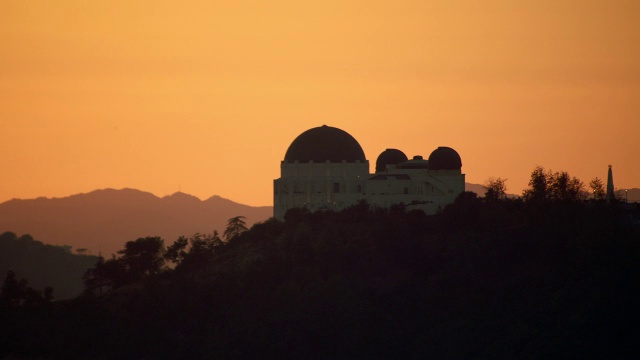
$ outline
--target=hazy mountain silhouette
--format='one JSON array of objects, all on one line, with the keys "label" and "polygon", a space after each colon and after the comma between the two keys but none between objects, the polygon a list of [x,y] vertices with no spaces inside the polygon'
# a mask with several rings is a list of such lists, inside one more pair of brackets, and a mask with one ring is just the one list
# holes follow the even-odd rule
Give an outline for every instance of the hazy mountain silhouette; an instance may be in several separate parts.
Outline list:
[{"label": "hazy mountain silhouette", "polygon": [[[630,189],[620,189],[616,191],[617,196],[623,200],[628,200],[628,202],[640,202],[640,188],[632,188]],[[626,195],[625,193],[626,190]]]},{"label": "hazy mountain silhouette", "polygon": [[0,204],[0,232],[9,231],[21,234],[28,234],[46,243],[57,245],[71,245],[74,249],[83,248],[89,249],[87,253],[96,255],[100,252],[105,258],[123,248],[125,242],[146,236],[159,236],[165,239],[165,244],[171,244],[180,235],[190,236],[196,233],[210,233],[214,230],[224,231],[228,218],[240,215],[246,216],[248,225],[265,220],[273,215],[273,210],[271,206],[256,207],[240,204],[216,195],[203,201],[193,196],[179,192],[160,198],[150,193],[132,189],[105,189],[62,198],[41,198],[25,200],[15,199]]},{"label": "hazy mountain silhouette", "polygon": [[[479,197],[484,197],[487,190],[485,186],[480,184],[466,183],[465,184],[465,191],[468,191],[476,193]],[[518,197],[519,195],[514,194],[507,192],[507,197],[512,198]]]},{"label": "hazy mountain silhouette", "polygon": [[470,191],[475,193],[479,195],[480,196],[484,196],[486,189],[483,185],[479,184],[465,183],[465,191]]}]

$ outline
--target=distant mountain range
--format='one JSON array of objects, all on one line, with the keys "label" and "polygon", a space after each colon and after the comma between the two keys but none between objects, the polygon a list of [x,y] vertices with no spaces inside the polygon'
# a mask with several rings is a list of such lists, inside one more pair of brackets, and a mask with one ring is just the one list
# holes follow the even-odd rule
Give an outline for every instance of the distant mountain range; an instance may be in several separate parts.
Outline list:
[{"label": "distant mountain range", "polygon": [[19,234],[29,234],[33,237],[48,244],[72,246],[74,250],[87,249],[86,254],[98,255],[99,253],[108,258],[122,248],[126,242],[147,236],[159,236],[165,239],[165,245],[169,245],[181,235],[190,236],[196,233],[211,233],[214,229],[224,233],[228,218],[241,215],[246,217],[248,225],[265,220],[273,215],[272,206],[254,207],[237,203],[230,200],[215,196],[203,201],[193,196],[179,192],[160,198],[150,193],[132,189],[105,189],[61,198],[41,198],[26,200],[15,199],[0,204],[0,232],[9,231]]},{"label": "distant mountain range", "polygon": [[[159,236],[165,239],[165,244],[169,245],[181,235],[190,236],[196,233],[211,233],[214,229],[224,233],[228,218],[241,215],[246,217],[248,225],[273,217],[273,210],[271,206],[254,207],[237,203],[218,196],[214,196],[204,201],[190,195],[179,192],[160,198],[150,193],[132,189],[106,189],[61,198],[41,198],[25,200],[15,199],[0,204],[0,233],[10,231],[19,234],[27,234],[47,244],[72,246],[74,250],[87,249],[86,254],[109,257],[124,246],[125,242],[148,236]],[[640,202],[640,189],[617,190],[619,195],[623,200],[626,194],[629,202]],[[482,185],[466,183],[466,190],[475,192],[483,197],[485,190]]]},{"label": "distant mountain range", "polygon": [[484,196],[486,189],[484,186],[479,184],[465,183],[465,191],[470,191],[475,193],[479,195],[480,196]]},{"label": "distant mountain range", "polygon": [[627,200],[629,202],[640,202],[640,188],[634,188],[630,189],[620,189],[616,191],[616,195],[619,199],[623,200]]},{"label": "distant mountain range", "polygon": [[[465,191],[468,191],[476,193],[479,197],[484,197],[485,194],[487,189],[484,185],[469,183],[465,183]],[[507,197],[511,198],[515,198],[519,196],[515,194],[507,193]]]}]

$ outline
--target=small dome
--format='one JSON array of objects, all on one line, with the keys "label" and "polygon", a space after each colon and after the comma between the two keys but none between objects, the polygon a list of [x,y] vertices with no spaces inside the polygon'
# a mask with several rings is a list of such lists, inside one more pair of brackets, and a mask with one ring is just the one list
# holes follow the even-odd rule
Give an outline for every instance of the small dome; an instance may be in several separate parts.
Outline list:
[{"label": "small dome", "polygon": [[363,150],[357,141],[348,133],[340,129],[323,125],[323,126],[310,129],[299,135],[290,145],[285,155],[284,161],[290,163],[297,162],[324,162],[329,161],[334,163],[344,161],[351,162],[366,162]]},{"label": "small dome", "polygon": [[376,161],[376,173],[379,172],[385,171],[388,165],[393,164],[393,165],[407,161],[408,157],[401,151],[397,149],[387,149],[381,153],[378,157]]},{"label": "small dome", "polygon": [[449,147],[439,147],[431,153],[429,157],[428,164],[430,170],[460,170],[462,166],[461,158],[457,152],[453,149]]}]

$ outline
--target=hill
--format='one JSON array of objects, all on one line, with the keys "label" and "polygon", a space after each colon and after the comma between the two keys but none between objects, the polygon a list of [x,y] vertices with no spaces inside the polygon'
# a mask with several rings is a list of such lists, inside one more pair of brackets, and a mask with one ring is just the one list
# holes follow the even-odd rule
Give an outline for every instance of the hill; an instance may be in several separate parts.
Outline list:
[{"label": "hill", "polygon": [[54,299],[68,299],[79,295],[83,289],[82,277],[88,269],[96,264],[98,257],[85,255],[75,255],[70,253],[68,248],[58,246],[46,245],[34,239],[29,235],[17,236],[13,233],[6,232],[0,235],[0,276],[4,277],[9,270],[13,271],[19,279],[27,279],[29,286],[39,291],[48,286],[54,287]]},{"label": "hill", "polygon": [[246,217],[248,225],[264,220],[272,216],[272,207],[254,207],[241,204],[216,196],[203,201],[193,196],[179,192],[160,198],[150,193],[132,189],[105,189],[61,198],[41,198],[25,200],[15,199],[0,204],[0,232],[8,231],[30,235],[47,243],[55,245],[71,245],[74,249],[83,248],[87,249],[87,254],[109,256],[123,247],[124,242],[147,236],[160,236],[170,243],[182,234],[187,236],[197,233],[210,233],[214,230],[224,231],[228,219],[234,216],[242,215]]},{"label": "hill", "polygon": [[[113,284],[112,291],[97,285],[82,298],[43,307],[0,306],[0,346],[0,357],[31,358],[78,358],[365,359],[507,359],[632,358],[636,348],[632,330],[638,317],[638,294],[633,284],[640,273],[638,240],[640,233],[616,204],[571,202],[525,202],[518,200],[488,203],[467,192],[439,214],[427,216],[419,212],[404,212],[402,208],[372,209],[363,203],[338,213],[290,211],[283,222],[272,219],[255,226],[226,243],[191,242],[191,248],[174,267],[148,272],[163,254],[148,247],[144,257],[133,256],[123,260],[109,260],[94,273],[96,284]],[[130,279],[115,287],[115,280]]]}]

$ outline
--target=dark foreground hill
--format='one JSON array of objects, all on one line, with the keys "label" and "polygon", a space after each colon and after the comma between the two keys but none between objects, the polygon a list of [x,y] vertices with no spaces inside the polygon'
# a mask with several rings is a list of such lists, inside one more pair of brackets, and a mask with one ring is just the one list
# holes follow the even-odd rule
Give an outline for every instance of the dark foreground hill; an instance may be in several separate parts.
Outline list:
[{"label": "dark foreground hill", "polygon": [[[256,225],[227,243],[201,241],[177,258],[175,269],[155,272],[110,291],[108,287],[72,301],[37,308],[3,307],[0,319],[1,356],[43,358],[384,359],[507,359],[636,358],[636,329],[639,312],[637,279],[640,274],[640,232],[618,208],[601,203],[524,203],[518,199],[488,204],[467,193],[435,217],[396,208],[386,211],[370,211],[364,203],[339,213],[290,211],[284,223],[272,220]],[[123,279],[127,266],[136,266],[138,275],[146,272],[134,256],[103,265],[102,280]]]},{"label": "dark foreground hill", "polygon": [[9,231],[21,234],[28,234],[47,243],[55,245],[69,245],[76,249],[81,248],[88,249],[87,253],[109,257],[124,246],[125,242],[145,236],[159,236],[171,241],[182,235],[188,236],[197,233],[209,233],[215,230],[223,231],[229,218],[239,215],[244,215],[249,225],[273,216],[272,207],[253,207],[241,204],[216,196],[203,201],[195,197],[180,192],[161,198],[149,193],[131,189],[114,190],[105,189],[63,198],[41,198],[29,200],[11,200],[0,204],[0,232]]}]

